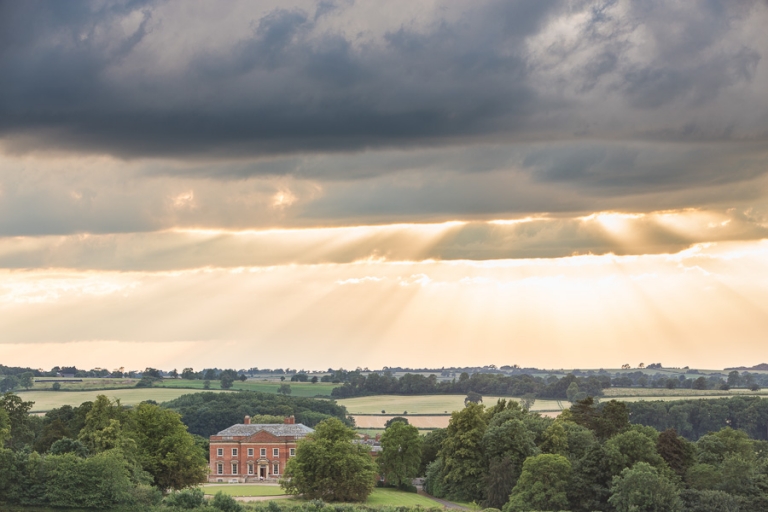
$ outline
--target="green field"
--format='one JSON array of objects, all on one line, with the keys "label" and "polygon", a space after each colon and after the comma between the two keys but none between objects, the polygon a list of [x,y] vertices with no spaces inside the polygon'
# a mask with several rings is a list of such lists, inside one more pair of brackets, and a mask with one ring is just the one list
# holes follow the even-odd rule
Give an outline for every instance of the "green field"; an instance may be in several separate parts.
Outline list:
[{"label": "green field", "polygon": [[111,399],[119,399],[123,405],[134,405],[146,400],[153,400],[159,403],[177,398],[182,395],[199,392],[203,390],[157,388],[132,388],[130,389],[120,389],[96,391],[21,391],[17,394],[25,401],[31,401],[35,402],[31,412],[43,412],[66,405],[77,406],[86,401],[93,401],[97,395],[105,395]]},{"label": "green field", "polygon": [[[461,410],[464,406],[465,395],[419,395],[413,396],[391,395],[378,395],[337,400],[340,405],[344,405],[350,414],[382,414],[383,409],[387,415],[402,415],[406,410],[408,414],[443,414]],[[556,400],[536,400],[532,410],[537,411],[555,411],[571,405],[567,402],[562,400],[562,408]],[[509,400],[517,400],[516,398],[483,396],[483,403],[488,406],[495,404],[498,398],[505,398]]]},{"label": "green field", "polygon": [[[333,388],[338,386],[338,384],[318,382],[314,384],[310,383],[294,382],[287,380],[283,382],[278,379],[249,379],[244,382],[235,381],[231,390],[249,390],[270,393],[276,393],[280,385],[284,383],[291,385],[291,396],[305,397],[330,396]],[[71,390],[75,391],[109,389],[122,389],[135,387],[139,379],[84,378],[81,382],[59,382],[62,390]],[[204,389],[204,380],[163,379],[162,383],[156,383],[153,387],[200,389]],[[50,390],[55,379],[49,378],[38,378],[40,382],[36,382],[31,390],[36,391]],[[220,390],[220,381],[216,380],[210,382],[210,390]]]},{"label": "green field", "polygon": [[[443,428],[448,421],[448,417],[422,416],[415,415],[440,415],[463,409],[465,395],[421,395],[413,396],[391,395],[378,395],[337,400],[339,404],[346,407],[350,415],[354,415],[357,425],[363,429],[383,428],[384,422],[393,416],[402,415],[406,410],[410,422],[415,426],[429,428]],[[649,388],[606,388],[606,396],[600,398],[604,401],[614,399],[619,401],[632,402],[646,400],[651,401],[655,400],[666,401],[690,399],[715,399],[736,396],[767,396],[768,392],[754,392],[744,389],[725,391],[674,389],[676,390]],[[544,413],[555,412],[572,406],[567,400],[548,400],[536,399],[531,411]],[[493,405],[499,397],[485,396],[482,402],[487,406]]]},{"label": "green field", "polygon": [[202,486],[206,495],[213,495],[219,492],[222,492],[231,496],[242,497],[278,496],[285,495],[285,491],[279,485],[251,484],[210,484]]},{"label": "green field", "polygon": [[[122,379],[86,378],[83,379],[73,379],[76,380],[82,380],[82,382],[65,382],[59,381],[62,390],[90,390],[110,388],[113,389],[134,387],[139,379],[122,378]],[[42,377],[34,380],[42,382],[35,382],[32,390],[50,390],[55,379]]]},{"label": "green field", "polygon": [[604,390],[605,398],[622,397],[675,397],[679,399],[702,397],[711,398],[737,396],[751,396],[768,395],[768,390],[754,391],[747,389],[714,390],[674,389],[658,388],[609,388]]},{"label": "green field", "polygon": [[[269,393],[276,393],[281,384],[289,384],[291,388],[291,396],[304,397],[311,397],[320,396],[329,397],[333,388],[338,386],[338,384],[326,383],[319,382],[314,384],[308,383],[273,380],[246,380],[245,382],[237,381],[233,384],[232,390],[248,390]],[[156,384],[156,387],[177,388],[190,388],[203,390],[204,381],[198,380],[166,379],[160,384]],[[216,390],[220,389],[220,381],[210,381],[211,389]]]}]

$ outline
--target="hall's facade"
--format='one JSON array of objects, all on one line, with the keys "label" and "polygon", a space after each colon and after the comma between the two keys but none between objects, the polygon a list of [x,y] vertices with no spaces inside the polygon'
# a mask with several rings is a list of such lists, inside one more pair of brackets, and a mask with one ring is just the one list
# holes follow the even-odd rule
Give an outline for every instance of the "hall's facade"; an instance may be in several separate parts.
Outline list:
[{"label": "hall's facade", "polygon": [[233,481],[246,482],[278,480],[284,471],[287,461],[295,454],[297,442],[314,430],[302,424],[296,424],[293,416],[286,418],[283,424],[252,424],[249,416],[245,416],[244,423],[234,425],[210,437],[210,482],[228,482]]}]

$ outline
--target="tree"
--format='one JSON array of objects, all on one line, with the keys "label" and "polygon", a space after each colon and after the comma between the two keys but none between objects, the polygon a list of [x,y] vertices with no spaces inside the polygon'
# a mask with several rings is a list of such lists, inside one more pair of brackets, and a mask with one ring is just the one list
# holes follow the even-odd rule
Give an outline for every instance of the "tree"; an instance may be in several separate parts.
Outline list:
[{"label": "tree", "polygon": [[484,481],[485,485],[486,505],[492,507],[499,508],[505,504],[521,472],[524,461],[528,457],[539,453],[534,442],[536,435],[524,421],[529,415],[523,411],[514,403],[515,408],[504,410],[493,415],[485,432],[482,439],[482,449],[486,462],[485,466],[489,469]]},{"label": "tree", "polygon": [[623,469],[631,467],[640,462],[645,462],[657,468],[666,467],[666,463],[656,450],[656,445],[658,433],[653,437],[649,436],[646,432],[638,430],[636,425],[634,429],[617,435],[606,441],[605,446],[606,458],[613,475],[618,475]]},{"label": "tree", "polygon": [[88,457],[88,451],[84,444],[79,441],[68,438],[61,438],[52,444],[49,450],[52,455],[61,455],[67,453],[71,453],[79,457],[84,458]]},{"label": "tree", "polygon": [[181,378],[184,379],[189,380],[193,380],[197,377],[193,369],[188,367],[189,368],[184,368],[181,374]]},{"label": "tree", "polygon": [[146,377],[151,377],[152,379],[161,380],[162,378],[162,374],[160,370],[153,368],[149,367],[144,370],[145,371],[141,374]]},{"label": "tree", "polygon": [[374,488],[377,467],[371,456],[369,446],[354,442],[357,433],[335,418],[331,418],[317,425],[316,430],[298,443],[295,457],[289,459],[280,483],[288,494],[301,494],[308,499],[321,499],[325,501],[345,501],[360,502],[365,501]]},{"label": "tree", "polygon": [[569,507],[567,493],[571,479],[571,463],[564,456],[549,454],[542,454],[525,460],[520,478],[511,493],[509,502],[503,507],[503,512],[525,512],[534,510],[549,511],[567,510]]},{"label": "tree", "polygon": [[311,382],[312,384],[316,384],[318,381],[319,380],[317,376],[313,376],[311,379]]},{"label": "tree", "polygon": [[34,402],[26,402],[16,395],[9,393],[5,393],[0,399],[0,409],[4,410],[8,418],[7,422],[10,428],[10,435],[6,437],[5,443],[7,447],[16,451],[32,441],[34,437],[34,433],[29,426],[29,412],[34,404]]},{"label": "tree", "polygon": [[469,403],[472,403],[477,404],[482,402],[482,395],[476,392],[470,390],[464,400],[465,405]]},{"label": "tree", "polygon": [[0,380],[0,392],[6,393],[14,390],[18,385],[18,379],[15,375],[10,375]]},{"label": "tree", "polygon": [[658,511],[671,512],[677,512],[682,510],[682,503],[675,485],[666,478],[655,468],[644,462],[639,462],[632,467],[624,469],[619,476],[614,477],[611,490],[613,495],[607,501],[616,508],[616,512],[654,512]]},{"label": "tree", "polygon": [[210,380],[206,379],[203,384],[203,389],[210,389]]},{"label": "tree", "polygon": [[170,373],[169,371],[169,376],[175,379],[179,377],[179,373],[178,372],[176,369],[173,369]]},{"label": "tree", "polygon": [[747,460],[754,460],[755,456],[753,444],[749,437],[745,432],[726,427],[717,432],[702,436],[696,444],[699,454],[699,462],[708,464],[717,465],[721,464],[727,456],[738,456]]},{"label": "tree", "polygon": [[701,376],[694,380],[692,384],[692,388],[698,390],[706,390],[707,388],[707,380],[705,377]]},{"label": "tree", "polygon": [[483,487],[484,465],[482,446],[482,442],[486,427],[486,421],[483,406],[470,402],[464,409],[452,413],[440,454],[443,460],[444,486],[448,496],[457,500],[464,501],[482,500],[483,496],[484,486]]},{"label": "tree", "polygon": [[629,428],[630,427],[629,416],[629,410],[624,402],[619,402],[615,400],[611,400],[603,405],[595,425],[595,432],[599,439],[607,439]]},{"label": "tree", "polygon": [[484,507],[500,510],[509,499],[510,494],[517,480],[518,470],[513,463],[511,457],[507,456],[500,459],[491,460],[485,480],[486,497],[483,503]]},{"label": "tree", "polygon": [[520,402],[521,406],[526,410],[530,410],[533,406],[536,400],[536,396],[535,393],[526,393],[521,397]]},{"label": "tree", "polygon": [[742,383],[742,378],[738,371],[734,370],[729,373],[727,379],[727,383],[729,387],[739,387]]},{"label": "tree", "polygon": [[436,429],[430,432],[423,438],[421,463],[420,466],[419,475],[426,476],[426,470],[428,465],[437,459],[439,450],[441,449],[443,441],[446,435],[446,429]]},{"label": "tree", "polygon": [[382,475],[388,483],[397,486],[409,485],[412,479],[418,475],[421,458],[422,439],[417,428],[402,422],[394,422],[386,429],[381,438],[380,442],[382,450],[378,460]]},{"label": "tree", "polygon": [[279,394],[285,395],[287,396],[291,394],[291,388],[290,384],[281,384],[278,389],[277,392]]},{"label": "tree", "polygon": [[61,384],[58,382],[54,382],[51,387],[52,390],[55,391],[59,391],[61,388]]},{"label": "tree", "polygon": [[177,490],[203,482],[208,472],[205,455],[188,432],[177,413],[143,402],[133,412],[129,428],[127,434],[136,441],[139,462],[143,469],[153,477],[154,483],[161,490],[173,489]]},{"label": "tree", "polygon": [[220,383],[221,389],[229,389],[233,386],[234,380],[234,379],[231,375],[222,373]]},{"label": "tree", "polygon": [[18,380],[19,386],[23,387],[28,390],[33,387],[34,383],[34,374],[31,372],[25,372],[18,375]]},{"label": "tree", "polygon": [[577,402],[577,396],[579,393],[579,388],[578,384],[574,380],[568,387],[566,391],[566,396],[569,402]]},{"label": "tree", "polygon": [[6,440],[10,438],[11,434],[11,422],[8,414],[4,408],[0,408],[0,450],[4,445]]},{"label": "tree", "polygon": [[678,435],[675,429],[667,429],[658,436],[656,447],[658,452],[667,463],[671,469],[681,477],[683,477],[688,469],[695,461],[695,449],[694,445]]},{"label": "tree", "polygon": [[395,423],[404,423],[405,425],[409,425],[409,421],[407,418],[400,416],[396,416],[392,418],[391,418],[385,422],[385,429],[388,428]]}]

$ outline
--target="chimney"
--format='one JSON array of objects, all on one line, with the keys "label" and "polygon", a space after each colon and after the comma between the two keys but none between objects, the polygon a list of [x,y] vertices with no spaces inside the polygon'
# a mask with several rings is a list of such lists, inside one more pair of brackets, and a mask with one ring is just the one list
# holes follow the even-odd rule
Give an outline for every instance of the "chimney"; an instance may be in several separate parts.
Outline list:
[{"label": "chimney", "polygon": [[244,424],[248,425],[251,424],[251,417],[247,415],[246,415],[244,419]]},{"label": "chimney", "polygon": [[295,424],[295,417],[292,415],[287,417],[284,420],[284,424]]}]

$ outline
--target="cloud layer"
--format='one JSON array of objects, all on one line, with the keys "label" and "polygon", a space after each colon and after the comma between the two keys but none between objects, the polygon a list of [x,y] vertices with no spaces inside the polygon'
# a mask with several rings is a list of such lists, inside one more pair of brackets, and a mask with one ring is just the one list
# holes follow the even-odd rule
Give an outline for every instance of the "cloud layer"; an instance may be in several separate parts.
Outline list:
[{"label": "cloud layer", "polygon": [[497,139],[524,141],[584,138],[705,141],[720,140],[765,140],[767,76],[761,63],[768,44],[768,8],[764,2],[576,1],[537,0],[429,3],[390,2],[385,5],[345,2],[278,4],[228,1],[215,8],[208,3],[182,7],[175,3],[148,0],[103,3],[90,1],[4,3],[0,15],[0,75],[14,78],[0,85],[0,133],[14,140],[15,150],[44,146],[136,157],[162,155],[174,157],[252,155],[314,151],[346,151],[375,147],[425,145]]},{"label": "cloud layer", "polygon": [[[162,0],[0,2],[0,357],[25,363],[32,342],[54,358],[67,356],[63,342],[90,353],[134,357],[139,343],[155,343],[160,363],[188,358],[188,364],[211,364],[211,347],[232,346],[279,366],[305,364],[327,357],[321,365],[482,364],[509,356],[512,363],[566,366],[673,358],[680,364],[722,365],[721,357],[697,349],[733,341],[732,357],[758,358],[766,326],[765,241],[768,235],[768,4],[763,0],[523,0],[355,2],[351,0],[173,2]],[[262,347],[292,344],[307,362],[285,362]],[[385,359],[397,346],[402,359]],[[734,359],[730,365],[758,363]]]}]

